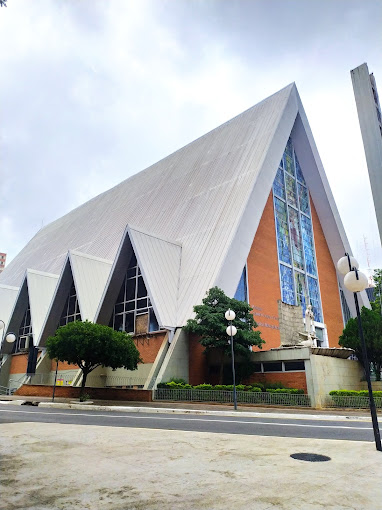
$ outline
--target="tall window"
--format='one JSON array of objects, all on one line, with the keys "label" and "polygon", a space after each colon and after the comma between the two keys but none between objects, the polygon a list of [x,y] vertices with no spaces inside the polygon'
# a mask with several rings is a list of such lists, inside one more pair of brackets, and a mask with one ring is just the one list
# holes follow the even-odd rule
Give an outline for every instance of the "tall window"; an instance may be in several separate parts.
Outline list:
[{"label": "tall window", "polygon": [[118,331],[123,331],[133,334],[137,334],[158,331],[159,327],[140,269],[139,268],[134,254],[127,270],[124,280],[119,293],[109,325]]},{"label": "tall window", "polygon": [[322,311],[317,270],[315,250],[308,189],[291,140],[289,139],[277,172],[273,185],[273,192],[279,267],[282,301],[294,305],[300,305],[304,314],[308,304],[312,305],[315,321],[323,323]]},{"label": "tall window", "polygon": [[246,266],[244,266],[236,292],[235,291],[234,299],[247,302],[248,301],[247,284],[247,275]]},{"label": "tall window", "polygon": [[30,310],[29,299],[28,301],[27,308],[23,317],[19,330],[18,335],[20,336],[31,335],[32,333],[31,317]]},{"label": "tall window", "polygon": [[81,316],[75,287],[73,282],[67,299],[59,322],[59,326],[63,326],[71,322],[77,321],[81,321]]},{"label": "tall window", "polygon": [[346,298],[344,294],[344,292],[340,284],[339,285],[339,289],[341,301],[342,310],[344,323],[345,327],[351,317],[351,313],[347,303]]}]

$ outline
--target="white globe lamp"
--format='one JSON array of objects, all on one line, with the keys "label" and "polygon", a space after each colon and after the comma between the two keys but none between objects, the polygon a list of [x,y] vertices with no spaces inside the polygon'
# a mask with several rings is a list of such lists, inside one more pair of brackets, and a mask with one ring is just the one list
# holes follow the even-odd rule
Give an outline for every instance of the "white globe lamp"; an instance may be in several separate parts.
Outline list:
[{"label": "white globe lamp", "polygon": [[[353,293],[358,292],[365,290],[368,286],[368,281],[367,276],[363,273],[359,271],[350,271],[345,275],[344,280],[344,284],[347,289]],[[358,274],[358,279],[357,277]]]},{"label": "white globe lamp", "polygon": [[338,271],[342,274],[345,275],[353,268],[355,267],[357,269],[359,268],[359,264],[357,260],[354,257],[350,256],[350,261],[351,269],[349,269],[349,261],[347,256],[344,256],[338,261],[337,266]]},{"label": "white globe lamp", "polygon": [[6,335],[5,339],[8,343],[12,343],[15,342],[16,338],[16,335],[14,333],[10,333]]},{"label": "white globe lamp", "polygon": [[233,321],[235,319],[236,315],[234,311],[230,309],[229,309],[225,312],[225,316],[226,320],[231,321]]},{"label": "white globe lamp", "polygon": [[226,332],[228,336],[235,336],[237,332],[237,328],[233,325],[231,325],[226,328]]}]

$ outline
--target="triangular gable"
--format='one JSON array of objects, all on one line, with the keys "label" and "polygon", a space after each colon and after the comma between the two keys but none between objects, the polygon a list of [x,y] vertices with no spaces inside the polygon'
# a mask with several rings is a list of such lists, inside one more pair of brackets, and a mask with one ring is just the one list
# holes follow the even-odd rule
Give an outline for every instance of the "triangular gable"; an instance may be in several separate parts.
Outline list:
[{"label": "triangular gable", "polygon": [[56,288],[59,276],[53,274],[40,272],[28,269],[26,275],[29,299],[33,337],[34,341],[34,345],[37,345],[46,316]]},{"label": "triangular gable", "polygon": [[180,264],[181,258],[181,246],[177,244],[155,237],[147,233],[141,232],[134,228],[127,226],[115,259],[97,314],[96,321],[104,324],[108,324],[124,277],[131,258],[135,254],[140,269],[158,321],[161,327],[175,327]]},{"label": "triangular gable", "polygon": [[176,317],[182,249],[180,245],[128,227],[128,232],[143,276],[154,306],[158,320],[162,327],[174,327],[178,325]]},{"label": "triangular gable", "polygon": [[[272,187],[279,163],[285,149],[289,136],[291,136],[308,187],[327,241],[334,265],[346,252],[351,253],[350,247],[323,167],[301,102],[294,84],[277,126],[267,146],[264,146],[264,157],[248,199],[243,205],[242,214],[237,216],[237,223],[236,230],[231,231],[231,237],[227,231],[227,240],[228,248],[214,284],[220,287],[229,295],[233,295],[249,252],[264,210],[265,205]],[[345,294],[350,309],[355,313],[354,304],[350,294],[347,290]],[[364,305],[369,305],[366,293],[362,291],[361,298]]]},{"label": "triangular gable", "polygon": [[9,286],[0,284],[0,318],[4,323],[6,329],[10,317],[19,291],[18,287]]},{"label": "triangular gable", "polygon": [[94,321],[97,308],[106,282],[108,278],[112,263],[106,260],[82,254],[82,253],[72,251],[67,254],[66,260],[54,293],[39,340],[40,345],[45,345],[46,339],[56,331],[64,307],[69,295],[70,290],[73,284],[75,288],[80,311],[81,320],[87,320]]},{"label": "triangular gable", "polygon": [[73,251],[69,251],[69,258],[80,308],[82,320],[87,320],[94,321],[97,310],[113,263],[110,261]]},{"label": "triangular gable", "polygon": [[[23,282],[20,288],[11,313],[7,330],[14,333],[18,336],[20,326],[26,311],[29,303],[30,311],[30,321],[32,328],[33,344],[37,347],[41,332],[58,280],[58,275],[27,269]],[[7,351],[11,351],[13,345],[9,345]]]}]

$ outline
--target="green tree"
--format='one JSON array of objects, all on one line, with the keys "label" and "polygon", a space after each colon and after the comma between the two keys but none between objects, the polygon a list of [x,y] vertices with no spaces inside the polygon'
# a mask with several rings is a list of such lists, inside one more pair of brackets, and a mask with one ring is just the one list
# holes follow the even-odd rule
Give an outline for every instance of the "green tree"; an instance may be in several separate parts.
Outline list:
[{"label": "green tree", "polygon": [[374,296],[375,300],[371,303],[372,309],[380,313],[381,313],[381,306],[382,284],[382,270],[380,269],[375,269],[374,271],[373,278],[375,286],[374,289]]},{"label": "green tree", "polygon": [[[382,318],[379,312],[363,307],[361,311],[361,317],[365,340],[369,361],[378,381],[381,380],[382,358]],[[358,323],[357,318],[352,318],[347,323],[339,340],[339,345],[350,348],[354,350],[359,361],[363,364],[363,358],[361,344],[359,336]]]},{"label": "green tree", "polygon": [[49,357],[60,361],[78,365],[81,370],[83,375],[80,396],[82,402],[87,377],[90,372],[99,366],[110,367],[114,369],[122,367],[131,370],[137,369],[137,365],[141,361],[139,352],[130,336],[123,332],[118,332],[107,326],[97,324],[87,321],[83,322],[75,321],[57,329],[55,335],[48,338],[46,346]]},{"label": "green tree", "polygon": [[245,363],[250,364],[251,353],[249,346],[256,346],[261,347],[263,341],[259,331],[253,331],[258,326],[251,313],[252,309],[248,303],[231,298],[229,298],[218,286],[210,289],[206,296],[202,301],[202,305],[194,306],[195,318],[188,320],[185,329],[200,336],[200,342],[205,348],[205,354],[212,350],[217,350],[220,354],[220,368],[219,383],[223,384],[223,379],[224,363],[227,357],[231,357],[231,348],[228,342],[229,338],[227,335],[226,330],[228,323],[225,317],[225,312],[230,308],[235,312],[236,317],[233,323],[237,329],[237,333],[234,338],[234,352],[243,358]]}]

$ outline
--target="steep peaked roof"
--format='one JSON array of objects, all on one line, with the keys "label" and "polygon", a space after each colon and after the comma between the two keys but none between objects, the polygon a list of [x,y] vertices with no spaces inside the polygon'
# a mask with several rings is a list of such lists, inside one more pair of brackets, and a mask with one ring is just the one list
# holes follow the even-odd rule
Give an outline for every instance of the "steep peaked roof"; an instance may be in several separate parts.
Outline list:
[{"label": "steep peaked roof", "polygon": [[161,327],[172,328],[177,326],[178,295],[181,261],[181,246],[176,243],[159,238],[151,234],[140,231],[128,225],[123,236],[107,283],[96,316],[96,320],[106,324],[108,323],[127,268],[133,253],[135,254],[140,269],[158,321]]},{"label": "steep peaked roof", "polygon": [[[42,229],[7,267],[0,277],[0,283],[18,285],[24,266],[58,272],[64,263],[63,255],[69,249],[79,250],[83,253],[114,260],[123,237],[126,225],[135,225],[131,232],[131,240],[145,259],[143,263],[146,279],[154,293],[156,260],[161,250],[164,254],[168,247],[156,239],[166,239],[181,246],[181,259],[176,312],[172,292],[157,293],[157,310],[162,306],[161,316],[168,320],[176,314],[176,325],[182,325],[191,315],[193,305],[200,302],[208,288],[218,285],[230,295],[234,293],[254,237],[281,158],[289,136],[291,135],[334,260],[350,249],[295,85],[291,84],[248,110],[150,167],[86,203]],[[150,239],[134,232],[150,232]]]},{"label": "steep peaked roof", "polygon": [[[7,325],[19,291],[19,287],[16,287],[0,284],[0,319],[5,323],[5,329],[7,329]],[[3,331],[0,328],[0,338]]]},{"label": "steep peaked roof", "polygon": [[[24,279],[20,288],[9,319],[8,330],[17,333],[19,328],[29,301],[33,341],[36,346],[37,344],[48,309],[58,281],[58,275],[27,269]],[[8,351],[13,347],[8,345]]]},{"label": "steep peaked roof", "polygon": [[36,340],[36,345],[44,345],[48,336],[54,333],[60,320],[61,314],[67,300],[72,283],[74,284],[82,320],[87,320],[94,321],[96,311],[109,275],[112,264],[112,262],[107,260],[102,259],[70,250],[67,254],[66,259],[48,309],[44,317],[45,320],[39,336]]}]

